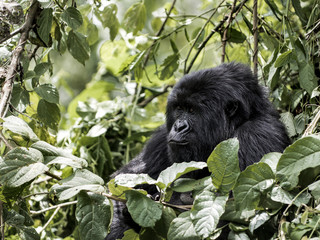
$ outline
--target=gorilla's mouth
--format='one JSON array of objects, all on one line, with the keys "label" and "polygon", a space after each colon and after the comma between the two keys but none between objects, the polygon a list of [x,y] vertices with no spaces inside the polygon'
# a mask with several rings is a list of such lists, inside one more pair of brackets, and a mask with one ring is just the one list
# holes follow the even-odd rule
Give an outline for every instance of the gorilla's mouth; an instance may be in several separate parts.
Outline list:
[{"label": "gorilla's mouth", "polygon": [[179,141],[171,139],[171,140],[168,141],[168,144],[173,145],[179,145],[182,146],[187,145],[190,143],[187,141]]}]

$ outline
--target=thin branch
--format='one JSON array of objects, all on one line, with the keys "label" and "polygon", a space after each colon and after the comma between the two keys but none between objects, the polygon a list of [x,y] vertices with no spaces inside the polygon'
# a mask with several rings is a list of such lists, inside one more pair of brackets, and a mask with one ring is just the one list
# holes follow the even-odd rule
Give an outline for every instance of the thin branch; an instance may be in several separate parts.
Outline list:
[{"label": "thin branch", "polygon": [[1,44],[7,41],[7,40],[20,33],[23,31],[23,27],[25,26],[22,26],[22,27],[14,31],[7,36],[1,40],[0,39],[0,44]]},{"label": "thin branch", "polygon": [[42,195],[46,195],[50,193],[48,192],[38,192],[40,193],[35,193],[27,195],[22,197],[22,199],[25,199],[33,196]]},{"label": "thin branch", "polygon": [[39,233],[43,232],[49,224],[53,219],[60,209],[62,207],[60,206],[57,208],[56,209],[49,219],[40,231]]},{"label": "thin branch", "polygon": [[138,104],[138,106],[143,108],[151,102],[152,100],[165,93],[169,91],[167,90],[171,87],[173,87],[173,85],[167,85],[162,92],[160,92],[156,93],[143,101]]},{"label": "thin branch", "polygon": [[190,56],[192,51],[201,35],[205,28],[208,24],[209,23],[211,22],[211,19],[215,14],[219,8],[224,2],[226,0],[222,0],[224,1],[221,1],[219,5],[215,9],[207,20],[205,24],[202,27],[198,33],[192,45],[189,50],[184,63],[184,73],[186,73],[187,63],[188,60]]},{"label": "thin branch", "polygon": [[[191,61],[191,62],[188,67],[186,73],[189,73],[193,65],[201,51],[202,51],[208,42],[211,38],[216,32],[220,31],[224,23],[227,21],[228,17],[229,16],[225,16],[219,23],[210,33],[206,38],[200,45],[198,48],[198,50],[195,55]],[[234,18],[236,17],[241,9],[248,0],[243,0],[240,4],[235,7],[236,12]]]},{"label": "thin branch", "polygon": [[234,0],[233,5],[232,3],[231,11],[229,15],[227,20],[227,24],[223,32],[222,45],[222,49],[221,62],[223,63],[225,62],[225,58],[226,52],[225,52],[227,40],[228,40],[227,37],[228,30],[234,18],[232,17],[234,16],[232,16],[235,10],[235,8],[237,0]]},{"label": "thin branch", "polygon": [[31,120],[35,120],[33,118],[22,112],[17,109],[10,103],[9,102],[10,108],[11,108],[18,113],[30,119]]},{"label": "thin branch", "polygon": [[24,25],[22,26],[21,35],[17,45],[12,54],[12,57],[10,65],[9,65],[5,81],[3,85],[3,87],[1,91],[0,110],[0,118],[2,118],[6,115],[11,97],[12,92],[13,88],[13,84],[16,73],[17,66],[19,65],[21,55],[24,49],[24,47],[27,41],[29,32],[32,28],[33,22],[39,7],[39,4],[37,0],[33,0],[29,9]]},{"label": "thin branch", "polygon": [[258,6],[258,0],[254,0],[253,11],[253,28],[254,44],[253,57],[254,71],[254,75],[256,75],[257,77],[258,71],[258,10],[257,12]]},{"label": "thin branch", "polygon": [[4,236],[5,228],[5,224],[3,216],[3,203],[4,202],[0,201],[0,229],[1,233],[0,231],[1,236],[1,240],[5,240]]},{"label": "thin branch", "polygon": [[164,29],[165,26],[174,7],[176,3],[176,0],[173,0],[173,2],[169,10],[165,19],[156,35],[156,39],[153,41],[146,54],[145,59],[143,64],[143,68],[145,67],[149,59],[149,58],[151,51],[156,43],[158,38],[161,34]]},{"label": "thin branch", "polygon": [[32,216],[35,216],[51,210],[64,207],[67,206],[73,205],[77,203],[79,201],[72,201],[70,202],[62,203],[48,208],[37,211],[33,211],[31,210],[30,212]]},{"label": "thin branch", "polygon": [[5,137],[2,132],[1,130],[0,132],[0,140],[4,142],[4,143],[10,150],[14,148],[14,147]]},{"label": "thin branch", "polygon": [[59,181],[63,179],[62,178],[48,171],[45,172],[46,175],[51,177]]},{"label": "thin branch", "polygon": [[319,123],[320,115],[320,106],[315,110],[318,111],[316,115],[309,125],[308,126],[305,131],[302,137],[304,137],[308,135],[312,134],[317,126],[318,121]]},{"label": "thin branch", "polygon": [[192,207],[192,205],[177,205],[171,204],[167,202],[161,201],[162,204],[170,207],[183,210],[187,210],[187,211],[191,209]]}]

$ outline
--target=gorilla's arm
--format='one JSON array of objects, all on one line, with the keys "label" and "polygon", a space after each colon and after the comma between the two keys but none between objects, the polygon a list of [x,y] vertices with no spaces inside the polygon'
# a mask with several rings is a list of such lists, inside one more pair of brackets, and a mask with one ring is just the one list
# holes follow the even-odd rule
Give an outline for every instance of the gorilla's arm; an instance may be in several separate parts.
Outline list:
[{"label": "gorilla's arm", "polygon": [[[146,173],[150,176],[156,180],[160,173],[161,172],[172,164],[168,157],[167,144],[167,132],[165,126],[161,126],[152,136],[143,150],[140,154],[119,170],[112,175],[112,179],[117,175],[124,173]],[[113,221],[110,227],[110,232],[105,240],[110,240],[121,239],[125,231],[131,228],[135,229],[139,232],[139,226],[133,222],[128,212],[124,203],[120,202],[113,201],[114,209]],[[152,195],[156,192],[156,188],[151,186],[147,186],[145,187],[141,186],[146,190]]]}]

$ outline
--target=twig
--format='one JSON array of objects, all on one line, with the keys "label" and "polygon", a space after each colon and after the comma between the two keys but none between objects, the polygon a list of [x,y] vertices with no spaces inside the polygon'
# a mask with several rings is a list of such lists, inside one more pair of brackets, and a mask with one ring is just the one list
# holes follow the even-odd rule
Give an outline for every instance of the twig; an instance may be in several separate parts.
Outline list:
[{"label": "twig", "polygon": [[211,23],[211,18],[212,18],[219,8],[224,2],[226,0],[222,0],[224,1],[221,1],[219,5],[215,9],[207,20],[205,24],[202,27],[198,33],[192,45],[189,50],[184,63],[184,73],[186,73],[187,63],[188,60],[194,47],[195,47],[195,45],[200,37],[205,28],[208,24],[210,21]]},{"label": "twig", "polygon": [[[219,23],[211,32],[206,38],[200,45],[198,48],[198,50],[195,55],[191,61],[191,62],[188,67],[186,73],[189,73],[195,61],[200,53],[203,49],[214,34],[219,31],[225,22],[227,21],[228,17],[229,16],[225,16]],[[240,4],[235,7],[236,12],[234,17],[236,17],[243,6],[248,0],[243,0]]]},{"label": "twig", "polygon": [[164,205],[174,208],[183,210],[187,210],[187,211],[191,209],[192,207],[192,205],[177,205],[171,204],[167,202],[162,201],[161,203]]},{"label": "twig", "polygon": [[1,141],[5,142],[4,143],[10,150],[14,148],[13,144],[12,146],[11,144],[5,137],[2,132],[1,130],[0,133],[0,137]]},{"label": "twig", "polygon": [[30,211],[31,215],[34,216],[38,215],[51,210],[64,207],[67,206],[73,205],[77,203],[79,201],[72,201],[70,202],[62,203],[48,208],[37,211]]},{"label": "twig", "polygon": [[122,199],[107,193],[98,193],[101,194],[103,196],[107,197],[109,199],[116,200],[114,201],[119,201],[125,203],[126,203],[126,200],[124,199]]},{"label": "twig", "polygon": [[320,116],[320,106],[315,110],[318,111],[316,115],[309,125],[308,126],[305,131],[302,137],[304,137],[308,135],[312,134],[312,133],[316,127],[318,122],[319,122]]},{"label": "twig", "polygon": [[60,177],[54,174],[49,171],[46,171],[45,173],[46,175],[51,177],[59,181],[62,180]]},{"label": "twig", "polygon": [[35,193],[27,195],[22,197],[22,199],[25,199],[33,196],[42,195],[46,195],[50,193],[48,192],[38,192],[40,193]]},{"label": "twig", "polygon": [[40,231],[39,233],[43,232],[45,229],[53,219],[56,214],[57,214],[61,207],[59,205],[57,209],[56,207],[56,209],[49,219]]},{"label": "twig", "polygon": [[3,203],[4,202],[0,201],[0,228],[1,234],[0,232],[1,236],[1,240],[5,240],[4,235],[5,225],[3,215]]},{"label": "twig", "polygon": [[33,21],[36,15],[37,11],[39,7],[39,4],[37,0],[33,0],[29,9],[24,25],[22,26],[21,35],[16,48],[14,49],[10,65],[9,65],[5,81],[1,92],[0,109],[0,118],[2,118],[6,115],[11,97],[12,92],[13,88],[13,84],[16,73],[17,66],[19,65],[21,55],[24,49],[24,47],[27,41],[29,32],[31,30]]},{"label": "twig", "polygon": [[254,75],[256,75],[257,77],[258,71],[258,14],[257,10],[258,6],[258,0],[254,0],[253,11],[253,27],[254,45],[253,57],[254,71]]},{"label": "twig", "polygon": [[31,120],[35,120],[33,118],[22,112],[17,109],[10,103],[9,102],[10,108],[11,108],[18,113],[30,119]]},{"label": "twig", "polygon": [[227,35],[229,27],[230,26],[233,19],[232,15],[233,15],[235,8],[237,0],[234,0],[233,5],[232,3],[231,11],[229,15],[227,20],[227,24],[223,32],[222,45],[222,49],[221,62],[223,63],[225,62],[225,58],[226,52],[225,52],[227,40]]},{"label": "twig", "polygon": [[169,91],[167,90],[174,85],[167,85],[162,92],[156,93],[143,101],[138,104],[138,106],[143,108],[151,102],[152,100],[165,93]]},{"label": "twig", "polygon": [[148,61],[151,51],[156,43],[158,38],[161,34],[164,29],[165,26],[174,7],[176,3],[176,0],[173,0],[173,2],[169,10],[165,19],[156,35],[156,39],[153,41],[146,54],[145,59],[143,64],[143,68],[145,67]]},{"label": "twig", "polygon": [[4,43],[6,41],[16,35],[22,32],[24,28],[24,26],[23,26],[18,29],[14,31],[7,36],[1,40],[0,39],[0,44]]}]

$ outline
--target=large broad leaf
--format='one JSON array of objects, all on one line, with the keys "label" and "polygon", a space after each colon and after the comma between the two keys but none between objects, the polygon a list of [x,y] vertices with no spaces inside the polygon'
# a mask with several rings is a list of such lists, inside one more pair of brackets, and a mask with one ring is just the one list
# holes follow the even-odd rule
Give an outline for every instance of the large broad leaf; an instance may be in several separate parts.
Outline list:
[{"label": "large broad leaf", "polygon": [[21,86],[20,84],[14,84],[13,86],[13,90],[12,94],[11,103],[18,111],[23,112],[24,112],[26,108],[30,103],[30,96],[28,91],[22,87]]},{"label": "large broad leaf", "polygon": [[313,65],[312,64],[308,62],[304,62],[304,63],[299,64],[299,80],[300,86],[304,89],[311,95],[312,91],[318,86],[317,82],[317,78],[315,74]]},{"label": "large broad leaf", "polygon": [[125,192],[127,203],[126,203],[128,210],[133,220],[141,226],[144,227],[154,227],[156,222],[161,218],[162,212],[162,205],[152,200],[143,194],[135,190],[129,190]]},{"label": "large broad leaf", "polygon": [[79,158],[75,156],[63,149],[55,147],[43,141],[39,141],[35,143],[30,146],[42,152],[46,165],[57,164],[62,164],[70,166],[76,168],[80,168],[88,166],[86,160]]},{"label": "large broad leaf", "polygon": [[26,122],[19,118],[14,116],[9,116],[4,119],[3,127],[11,131],[12,132],[17,134],[23,137],[25,140],[30,141],[38,141],[39,139],[33,131]]},{"label": "large broad leaf", "polygon": [[1,183],[6,185],[10,187],[17,187],[32,180],[41,174],[49,170],[47,166],[43,164],[43,157],[40,151],[32,148],[26,149],[28,148],[16,148],[7,153],[7,154],[4,158],[4,160],[0,161],[0,179]]},{"label": "large broad leaf", "polygon": [[263,156],[263,158],[259,161],[262,162],[263,162],[269,165],[269,166],[275,174],[276,172],[277,165],[282,154],[277,152],[272,152],[270,153],[269,153]]},{"label": "large broad leaf", "polygon": [[81,13],[76,8],[72,7],[68,7],[66,10],[65,9],[61,15],[61,19],[67,23],[69,27],[73,28],[71,29],[76,29],[82,25],[83,21]]},{"label": "large broad leaf", "polygon": [[146,174],[120,174],[115,177],[115,183],[121,186],[127,187],[131,187],[131,188],[141,184],[147,184],[151,185],[156,183],[156,180],[153,179]]},{"label": "large broad leaf", "polygon": [[59,93],[55,86],[51,84],[43,84],[39,86],[35,88],[34,87],[34,91],[42,98],[48,102],[53,103],[59,104]]},{"label": "large broad leaf", "polygon": [[207,238],[216,228],[218,223],[221,216],[225,212],[225,207],[228,197],[229,196],[219,196],[215,193],[210,191],[204,190],[203,192],[196,196],[195,200],[190,216],[194,225],[195,230],[201,238]]},{"label": "large broad leaf", "polygon": [[84,65],[85,62],[88,58],[89,60],[90,53],[90,49],[85,36],[80,33],[72,31],[70,31],[68,35],[67,42],[67,46],[69,51],[74,58],[78,61]]},{"label": "large broad leaf", "polygon": [[320,137],[316,135],[311,135],[300,139],[295,142],[290,146],[286,148],[280,159],[277,168],[276,178],[283,184],[285,184],[285,189],[291,189],[298,184],[298,177],[300,173],[304,170],[308,168],[312,168],[320,166]]},{"label": "large broad leaf", "polygon": [[190,216],[190,212],[189,211],[181,213],[177,218],[173,220],[170,226],[168,234],[168,240],[200,240],[200,238],[196,233],[192,220]]},{"label": "large broad leaf", "polygon": [[107,5],[102,11],[100,11],[95,8],[95,14],[101,22],[104,28],[108,27],[110,31],[110,39],[113,41],[115,38],[118,32],[119,28],[120,25],[116,15],[117,15],[117,13],[118,9],[116,4],[110,3],[112,4]]},{"label": "large broad leaf", "polygon": [[292,49],[289,50],[281,54],[277,59],[274,64],[274,67],[277,68],[284,66],[290,62],[292,58]]},{"label": "large broad leaf", "polygon": [[239,162],[238,158],[239,142],[236,138],[234,138],[222,142],[216,146],[216,147],[209,157],[207,162],[209,171],[212,172],[212,180],[213,184],[217,187],[220,192],[224,193],[228,193],[233,187],[237,178],[240,173]]},{"label": "large broad leaf", "polygon": [[123,25],[127,32],[133,32],[134,35],[139,31],[143,29],[146,21],[146,9],[143,1],[134,4],[126,11],[123,22]]},{"label": "large broad leaf", "polygon": [[80,234],[83,239],[91,240],[92,239],[104,239],[106,236],[108,231],[108,227],[110,223],[111,214],[111,208],[109,200],[105,197],[99,194],[82,192],[78,195],[78,199],[76,211],[76,218],[78,222],[78,226]]},{"label": "large broad leaf", "polygon": [[252,234],[254,230],[258,228],[270,219],[270,215],[266,212],[262,212],[256,215],[250,220],[249,229]]},{"label": "large broad leaf", "polygon": [[76,172],[69,177],[60,181],[61,185],[60,184],[56,184],[52,187],[51,191],[52,191],[56,194],[57,194],[60,200],[65,200],[70,198],[78,194],[81,190],[85,190],[95,192],[103,192],[104,190],[104,186],[103,188],[104,183],[103,179],[91,172],[85,169],[80,169],[82,170],[76,170]]},{"label": "large broad leaf", "polygon": [[162,64],[162,69],[160,75],[160,79],[162,80],[166,80],[173,76],[173,73],[178,69],[179,65],[179,63],[178,62],[180,57],[178,53],[174,53],[166,58]]},{"label": "large broad leaf", "polygon": [[163,206],[162,215],[160,220],[156,222],[156,224],[154,228],[159,235],[161,235],[165,240],[167,237],[168,231],[170,227],[171,222],[176,218],[176,214],[173,208],[169,207]]},{"label": "large broad leaf", "polygon": [[52,12],[53,12],[52,8],[46,8],[42,10],[40,16],[37,21],[38,29],[38,33],[42,41],[47,45],[48,45],[50,39],[50,35],[49,35],[51,30],[53,17]]},{"label": "large broad leaf", "polygon": [[266,163],[260,162],[250,166],[241,173],[234,188],[234,194],[236,205],[239,210],[251,210],[255,209],[258,205],[260,200],[260,197],[264,191],[270,188],[274,183],[274,174],[269,166]]},{"label": "large broad leaf", "polygon": [[308,187],[311,192],[311,193],[315,199],[320,199],[320,180],[317,181],[309,185]]},{"label": "large broad leaf", "polygon": [[170,187],[171,183],[181,176],[192,171],[193,171],[205,168],[207,164],[203,162],[198,162],[193,161],[189,162],[175,163],[174,164],[163,171],[160,174],[157,180],[157,187],[158,185],[161,189],[165,189],[169,187]]},{"label": "large broad leaf", "polygon": [[293,194],[284,190],[280,187],[279,186],[275,186],[272,190],[270,196],[271,194],[271,198],[273,201],[285,204],[293,204],[299,207],[308,203],[311,197],[311,195],[310,194],[306,192],[299,194],[298,198],[295,194]]},{"label": "large broad leaf", "polygon": [[54,130],[58,130],[58,125],[60,121],[61,117],[60,110],[57,104],[48,102],[45,100],[41,99],[38,104],[37,108],[37,112],[40,120],[44,123],[50,128]]}]

